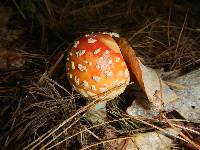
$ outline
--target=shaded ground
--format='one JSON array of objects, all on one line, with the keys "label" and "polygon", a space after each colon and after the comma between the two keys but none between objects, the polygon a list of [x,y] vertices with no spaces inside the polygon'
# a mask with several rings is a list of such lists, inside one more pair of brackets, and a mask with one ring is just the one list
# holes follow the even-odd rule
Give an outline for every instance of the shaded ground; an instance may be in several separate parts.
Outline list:
[{"label": "shaded ground", "polygon": [[[139,1],[127,0],[123,1],[117,0],[94,1],[86,0],[78,1],[68,0],[55,1],[57,0],[48,0],[41,2],[37,0],[21,0],[19,1],[13,0],[0,3],[0,52],[3,53],[2,47],[12,54],[2,56],[0,62],[5,65],[0,66],[0,93],[1,99],[0,110],[0,135],[1,149],[21,149],[77,112],[81,106],[85,105],[85,101],[76,93],[70,87],[65,74],[65,58],[56,64],[57,59],[62,57],[71,46],[75,40],[86,33],[102,31],[109,31],[116,32],[127,38],[139,57],[143,58],[146,65],[156,69],[164,69],[164,71],[181,71],[181,73],[185,73],[200,66],[200,21],[200,1],[196,0],[191,1],[187,0],[177,1],[169,0],[165,1],[155,0],[151,1],[143,0]],[[81,112],[41,144],[43,145],[67,128],[68,132],[63,133],[60,137],[51,144],[55,144],[68,136],[67,140],[54,149],[61,149],[65,147],[69,149],[77,149],[85,145],[89,145],[100,140],[87,132],[75,134],[91,127],[91,123],[84,119]],[[129,120],[112,123],[89,129],[102,140],[104,140],[115,137],[126,136],[132,133],[141,132],[145,132],[153,129],[135,120]],[[129,86],[126,92],[116,100],[111,102],[108,106],[109,116],[109,122],[113,119],[121,119],[127,106],[131,103],[134,97],[141,94],[137,87]],[[25,62],[21,67],[10,67],[21,57]],[[188,147],[188,145],[177,140],[178,147]],[[167,126],[167,124],[161,124],[159,121],[151,122],[162,127]],[[181,118],[176,114],[168,114],[172,118]],[[100,144],[95,149],[102,149],[107,147]],[[186,124],[183,125],[199,127],[192,123]],[[188,133],[191,137],[195,139],[196,135]],[[46,71],[47,76],[43,76]],[[15,52],[19,53],[19,56]]]}]

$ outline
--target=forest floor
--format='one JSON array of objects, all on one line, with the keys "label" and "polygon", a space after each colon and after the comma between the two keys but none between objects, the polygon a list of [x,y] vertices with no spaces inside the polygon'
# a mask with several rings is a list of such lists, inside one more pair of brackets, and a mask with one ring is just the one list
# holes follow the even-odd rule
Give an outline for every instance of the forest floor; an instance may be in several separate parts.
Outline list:
[{"label": "forest floor", "polygon": [[[94,32],[115,32],[126,38],[135,51],[137,56],[141,58],[146,66],[166,72],[171,72],[185,74],[200,67],[200,0],[151,0],[153,1],[143,0],[138,1],[130,0],[103,0],[105,1],[97,0],[93,1],[87,0],[76,1],[72,0],[46,0],[42,1],[34,0],[30,1],[26,0],[0,2],[0,119],[0,149],[80,149],[127,149],[119,146],[136,133],[145,133],[170,127],[172,127],[165,119],[183,119],[177,112],[164,113],[166,118],[160,115],[155,118],[136,119],[126,115],[126,107],[130,106],[135,97],[142,94],[139,88],[130,84],[124,93],[114,100],[110,101],[107,106],[108,120],[106,123],[94,125],[83,116],[87,110],[85,99],[73,90],[68,81],[65,68],[67,51],[71,48],[75,40],[86,34]],[[183,130],[184,136],[173,140],[172,149],[196,149],[195,143],[200,143],[198,136],[200,131],[200,124],[187,121],[183,122],[179,121],[178,125],[193,130]]]}]

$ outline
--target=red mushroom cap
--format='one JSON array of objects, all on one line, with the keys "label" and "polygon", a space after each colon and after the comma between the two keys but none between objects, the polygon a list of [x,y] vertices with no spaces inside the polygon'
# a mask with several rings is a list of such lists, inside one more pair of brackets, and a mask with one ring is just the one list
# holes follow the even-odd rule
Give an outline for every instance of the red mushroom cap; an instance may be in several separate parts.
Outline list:
[{"label": "red mushroom cap", "polygon": [[90,97],[94,99],[100,99],[105,100],[112,99],[116,97],[123,92],[130,80],[129,72],[125,62],[118,46],[114,39],[112,38],[113,34],[101,33],[86,35],[79,40],[75,42],[74,46],[69,52],[66,65],[68,78],[73,87],[85,97]]}]

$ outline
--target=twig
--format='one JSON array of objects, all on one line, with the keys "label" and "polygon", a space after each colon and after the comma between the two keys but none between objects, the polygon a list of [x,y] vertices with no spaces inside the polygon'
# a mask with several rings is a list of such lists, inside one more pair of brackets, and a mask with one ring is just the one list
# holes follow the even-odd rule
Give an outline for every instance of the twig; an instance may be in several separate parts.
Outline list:
[{"label": "twig", "polygon": [[88,146],[86,146],[80,149],[82,150],[89,149],[100,144],[104,144],[110,142],[121,140],[131,139],[135,136],[129,136],[125,137],[121,137],[107,140],[96,143]]},{"label": "twig", "polygon": [[86,127],[85,126],[86,131],[92,135],[93,136],[100,141],[101,141],[101,139],[91,131]]},{"label": "twig", "polygon": [[[65,129],[63,130],[65,131],[63,131],[56,136],[46,144],[44,146],[43,145],[41,149],[44,149],[48,146],[54,141],[57,139],[59,138],[57,137],[60,137],[63,133],[67,132],[68,128],[69,129],[80,120],[81,117],[82,119],[83,114],[82,116],[77,119],[69,126]],[[56,144],[56,146],[57,146],[57,145]]]},{"label": "twig", "polygon": [[63,52],[53,66],[50,66],[52,67],[48,70],[50,71],[45,71],[45,72],[39,80],[38,83],[40,84],[43,80],[43,79],[47,77],[51,77],[51,75],[57,66],[63,58],[64,56],[64,52]]},{"label": "twig", "polygon": [[168,29],[167,33],[168,39],[168,47],[170,48],[171,45],[170,40],[170,26],[171,12],[171,5],[169,8],[169,15],[168,22],[168,26],[167,31]]},{"label": "twig", "polygon": [[[49,150],[53,148],[58,145],[59,145],[68,140],[74,137],[87,131],[85,128],[84,130],[83,130],[68,137],[59,142],[54,145],[53,145],[46,150]],[[88,128],[89,130],[103,125],[107,125],[105,124],[116,122],[124,120],[129,120],[132,118],[126,117],[128,118],[123,118],[110,121],[105,122],[100,124],[95,125]]]},{"label": "twig", "polygon": [[[84,107],[83,107],[77,112],[73,115],[65,120],[60,124],[59,125],[58,127],[52,130],[51,129],[51,133],[49,130],[47,134],[45,133],[43,137],[43,135],[34,141],[24,148],[24,150],[29,149],[31,148],[29,147],[34,146],[30,149],[32,150],[33,150],[38,146],[49,137],[54,133],[60,129],[62,127],[68,122],[70,121],[77,116],[85,111],[91,107],[95,105],[96,101],[94,101],[92,102]],[[34,143],[39,142],[36,144]]]},{"label": "twig", "polygon": [[[186,140],[183,141],[187,140],[185,141],[188,142],[195,147],[195,148],[200,149],[200,145],[197,144],[188,138],[182,131],[178,131],[178,132],[180,135],[181,136]],[[163,119],[164,117],[165,119],[169,125],[175,129],[177,128],[163,115]]]}]

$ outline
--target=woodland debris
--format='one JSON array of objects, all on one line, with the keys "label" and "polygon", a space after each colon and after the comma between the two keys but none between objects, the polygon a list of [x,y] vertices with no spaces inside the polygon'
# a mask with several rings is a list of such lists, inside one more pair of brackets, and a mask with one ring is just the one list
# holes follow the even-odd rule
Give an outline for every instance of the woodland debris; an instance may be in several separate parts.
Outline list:
[{"label": "woodland debris", "polygon": [[[178,98],[175,100],[165,104],[165,100],[162,109],[164,111],[171,111],[175,110],[176,111],[183,117],[187,120],[193,122],[200,123],[200,72],[200,68],[198,69],[193,71],[187,74],[177,78],[172,81],[169,82],[174,83],[174,85],[181,85],[179,86],[173,87],[173,90],[176,94]],[[131,106],[127,109],[127,113],[132,116],[139,116],[137,115],[144,116],[153,117],[159,113],[158,108],[153,105],[152,105],[146,100],[137,99],[135,100],[134,100]],[[146,105],[149,106],[148,108],[144,106]],[[143,106],[142,104],[146,103]]]},{"label": "woodland debris", "polygon": [[113,140],[112,142],[108,142],[104,144],[104,149],[109,150],[162,150],[160,149],[167,150],[171,150],[171,149],[173,146],[173,142],[176,137],[178,137],[178,131],[175,130],[171,128],[167,128],[162,131],[155,131],[143,133],[139,133],[133,134],[128,138],[123,138],[125,139],[119,138],[117,139],[117,138],[114,134],[113,136],[113,131],[110,133],[112,133],[110,138],[112,139],[116,139],[118,140]]},{"label": "woodland debris", "polygon": [[151,104],[157,108],[159,109],[161,108],[163,103],[169,103],[169,102],[174,100],[178,98],[177,97],[175,93],[166,85],[164,81],[162,81],[157,72],[154,70],[148,67],[144,66],[141,62],[136,56],[135,52],[134,51],[127,41],[123,38],[118,38],[117,41],[119,45],[123,55],[130,69],[130,71],[133,75],[140,88],[141,88],[146,95],[150,104]]},{"label": "woodland debris", "polygon": [[192,72],[184,76],[176,78],[171,82],[175,82],[175,84],[185,85],[187,88],[182,88],[172,89],[162,80],[158,73],[154,70],[150,68],[143,65],[137,57],[134,51],[127,41],[123,38],[119,38],[117,41],[119,45],[123,55],[135,79],[140,87],[146,95],[147,99],[135,99],[130,107],[129,106],[126,112],[132,116],[141,116],[152,117],[158,115],[162,111],[171,111],[175,110],[181,114],[184,118],[190,121],[196,122],[200,122],[200,83],[200,69]]},{"label": "woodland debris", "polygon": [[173,139],[177,138],[178,132],[171,128],[167,128],[166,130],[165,128],[165,132],[157,131],[149,132],[145,133],[141,133],[135,134],[133,138],[132,139],[128,139],[124,147],[123,146],[123,150],[158,150],[163,150],[161,149],[167,150],[171,150],[173,142]]}]

